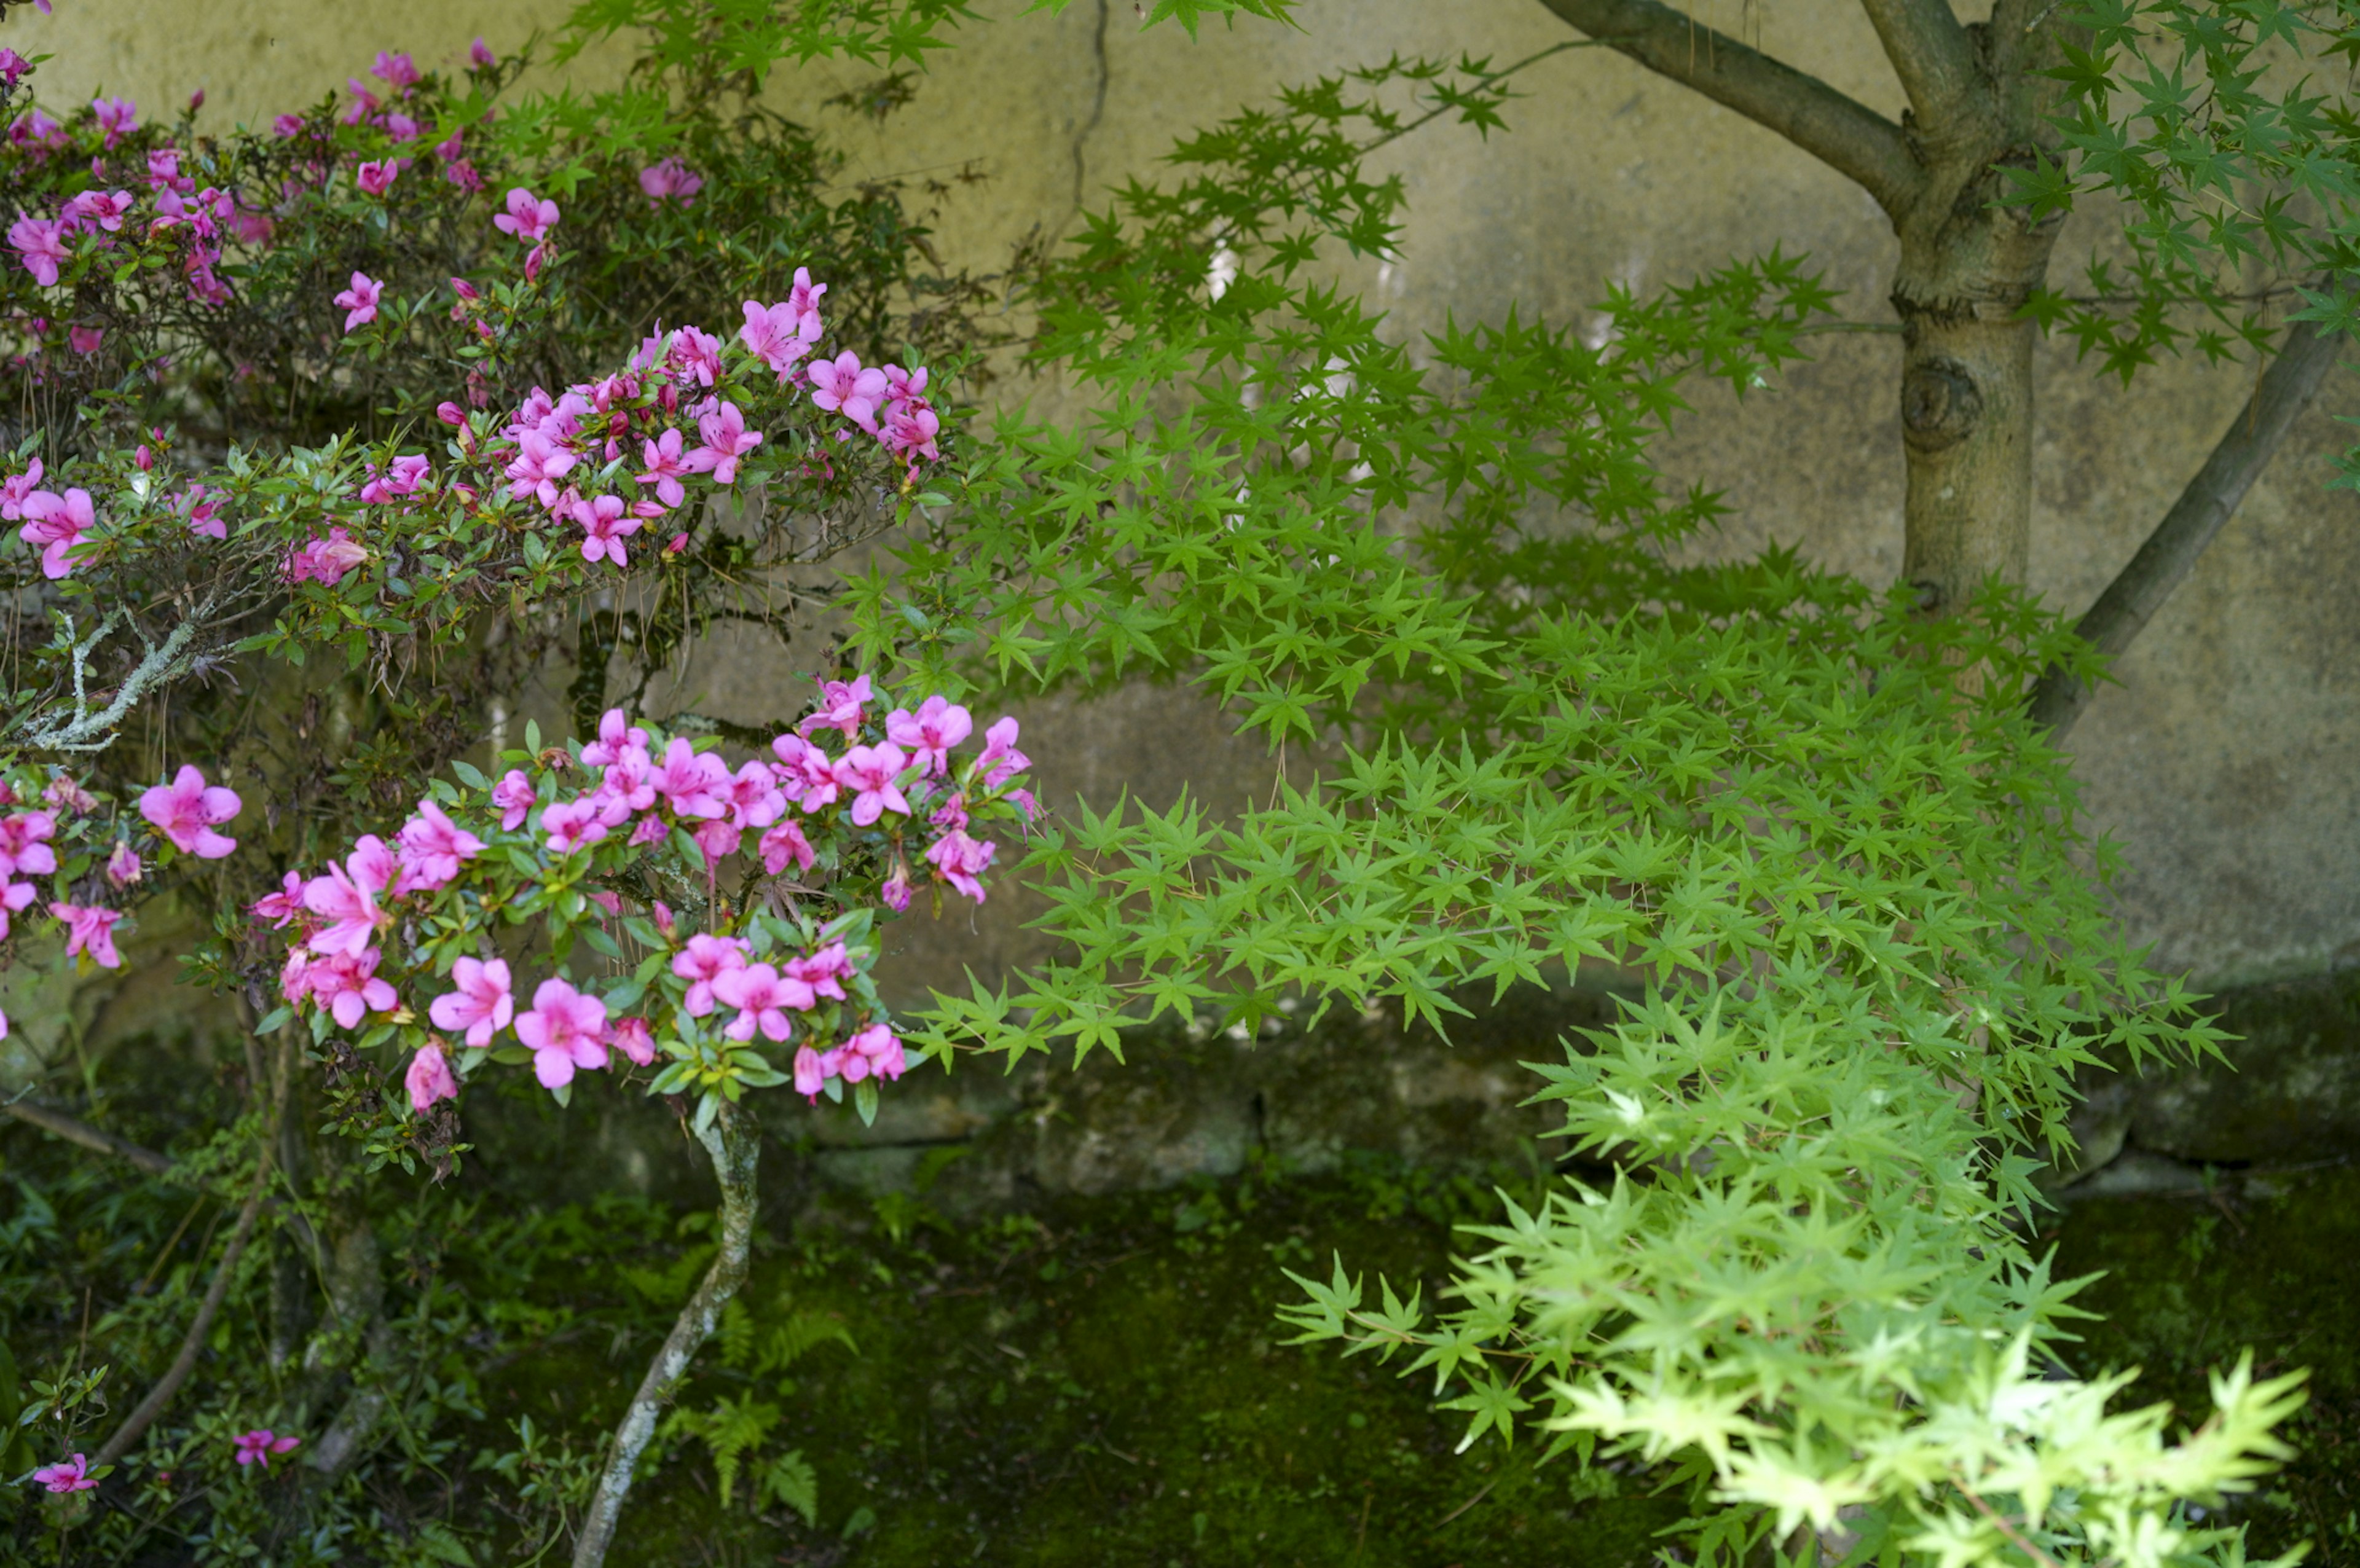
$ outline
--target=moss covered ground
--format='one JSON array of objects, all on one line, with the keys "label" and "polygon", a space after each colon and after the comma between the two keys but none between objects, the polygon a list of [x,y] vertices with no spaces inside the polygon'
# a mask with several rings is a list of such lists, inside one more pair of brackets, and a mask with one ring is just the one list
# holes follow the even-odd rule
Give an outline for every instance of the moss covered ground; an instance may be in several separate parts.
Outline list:
[{"label": "moss covered ground", "polygon": [[[1326,1271],[1331,1252],[1398,1280],[1439,1285],[1452,1219],[1489,1206],[1480,1186],[1371,1163],[1345,1176],[1273,1183],[1248,1179],[1172,1192],[1054,1203],[1022,1216],[959,1224],[904,1197],[836,1217],[758,1265],[733,1369],[726,1346],[682,1401],[692,1410],[768,1402],[781,1411],[760,1453],[799,1449],[818,1473],[817,1521],[748,1499],[745,1463],[725,1508],[709,1445],[694,1439],[676,1445],[634,1497],[624,1562],[830,1564],[1353,1564],[1372,1568],[1644,1562],[1654,1532],[1681,1516],[1678,1503],[1611,1474],[1587,1477],[1491,1443],[1454,1457],[1462,1425],[1384,1367],[1287,1345],[1272,1312],[1293,1290],[1282,1269]],[[573,1339],[519,1362],[486,1392],[488,1416],[605,1412],[636,1368]],[[813,1345],[778,1376],[759,1372],[762,1335],[790,1323]],[[821,1314],[853,1340],[817,1339]]]},{"label": "moss covered ground", "polygon": [[[1284,1270],[1325,1275],[1332,1259],[1435,1292],[1444,1281],[1455,1224],[1495,1214],[1491,1181],[1528,1190],[1529,1170],[1456,1174],[1371,1157],[1317,1178],[1266,1171],[1159,1192],[1034,1200],[1015,1213],[963,1207],[960,1162],[946,1154],[921,1164],[923,1192],[869,1198],[811,1185],[783,1146],[765,1158],[771,1199],[752,1280],[688,1385],[632,1502],[617,1563],[798,1564],[882,1568],[950,1563],[1602,1568],[1642,1561],[1682,1507],[1626,1472],[1589,1475],[1489,1442],[1455,1454],[1462,1425],[1388,1367],[1289,1345],[1273,1312],[1295,1292]],[[419,1391],[376,1460],[339,1492],[337,1539],[300,1476],[218,1471],[102,1563],[562,1563],[561,1497],[579,1481],[710,1248],[694,1192],[569,1204],[476,1161],[449,1189],[374,1182],[388,1298]],[[2074,1355],[2082,1367],[2143,1366],[2142,1392],[2201,1413],[2207,1372],[2252,1345],[2264,1369],[2313,1368],[2296,1461],[2242,1507],[2264,1551],[2312,1541],[2314,1563],[2360,1566],[2360,1170],[2340,1165],[2261,1176],[2231,1173],[2194,1196],[2091,1199],[2052,1215],[2046,1231],[2067,1274],[2105,1271],[2082,1300],[2103,1314]],[[160,1365],[203,1278],[181,1262],[215,1220],[192,1215],[188,1195],[16,1127],[0,1132],[0,1173],[17,1192],[0,1225],[6,1338],[29,1369],[104,1356],[126,1334]],[[283,1421],[316,1435],[341,1395],[307,1406],[300,1360],[274,1360],[273,1264],[260,1259],[233,1297],[182,1412],[199,1454],[234,1426]],[[0,1560],[55,1563],[46,1525]]]},{"label": "moss covered ground", "polygon": [[2360,1167],[2344,1164],[2262,1175],[2225,1172],[2205,1192],[2190,1195],[2105,1198],[2075,1204],[2053,1219],[2046,1235],[2058,1245],[2062,1275],[2104,1272],[2081,1300],[2103,1321],[2083,1326],[2082,1366],[2143,1367],[2138,1388],[2196,1418],[2208,1409],[2206,1372],[2228,1365],[2249,1345],[2262,1373],[2310,1367],[2311,1400],[2289,1434],[2299,1449],[2295,1460],[2237,1508],[2250,1522],[2256,1554],[2310,1541],[2312,1563],[2336,1568],[2360,1563]]}]

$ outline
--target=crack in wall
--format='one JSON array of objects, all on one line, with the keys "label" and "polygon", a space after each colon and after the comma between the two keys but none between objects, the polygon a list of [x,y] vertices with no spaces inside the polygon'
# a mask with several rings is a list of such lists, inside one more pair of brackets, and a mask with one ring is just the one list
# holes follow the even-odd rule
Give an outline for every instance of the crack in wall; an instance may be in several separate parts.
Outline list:
[{"label": "crack in wall", "polygon": [[1092,108],[1087,120],[1076,130],[1072,148],[1074,173],[1071,213],[1079,214],[1084,201],[1086,173],[1085,144],[1101,124],[1109,93],[1110,71],[1106,46],[1111,0],[1096,0],[1096,17],[1093,37],[1093,54],[1096,69],[1096,82]]}]

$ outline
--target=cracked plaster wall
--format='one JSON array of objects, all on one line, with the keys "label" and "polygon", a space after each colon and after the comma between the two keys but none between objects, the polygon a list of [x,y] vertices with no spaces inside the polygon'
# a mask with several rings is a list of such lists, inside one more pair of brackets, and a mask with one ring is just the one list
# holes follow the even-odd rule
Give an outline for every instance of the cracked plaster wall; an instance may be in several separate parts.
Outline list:
[{"label": "cracked plaster wall", "polygon": [[[2092,821],[2123,841],[2120,911],[2158,960],[2217,985],[2321,970],[2360,957],[2360,708],[2354,703],[2360,555],[2353,495],[2322,488],[2355,383],[2341,372],[2194,574],[2141,638],[2073,737]],[[1411,219],[1400,264],[1350,272],[1407,332],[1518,305],[1553,319],[1580,319],[1611,279],[1647,289],[1774,243],[1812,256],[1860,321],[1879,321],[1895,243],[1866,196],[1773,136],[1602,50],[1575,50],[1532,70],[1505,136],[1435,125],[1384,151],[1379,169],[1404,179]],[[1081,198],[1153,167],[1173,137],[1292,81],[1394,52],[1520,58],[1568,36],[1535,0],[1311,0],[1298,33],[1262,25],[1138,33],[1131,5],[1079,0],[1056,17],[1019,18],[1007,2],[936,65],[917,103],[879,128],[813,109],[850,154],[852,174],[946,175],[970,160],[991,178],[954,195],[939,226],[945,256],[988,268],[1028,231],[1066,231]],[[448,60],[478,30],[502,49],[563,14],[561,0],[417,0],[391,14],[332,0],[60,0],[57,16],[12,16],[8,42],[58,54],[43,76],[52,97],[103,87],[158,106],[203,84],[211,114],[256,121],[340,82],[387,46]],[[1743,405],[1708,389],[1665,452],[1672,472],[1729,491],[1731,550],[1777,539],[1880,583],[1896,572],[1902,544],[1894,338],[1822,337],[1817,360]],[[2126,560],[2245,395],[2250,370],[2165,365],[2125,393],[2044,345],[2033,585],[2078,611]],[[1027,715],[1053,795],[1106,802],[1120,788],[1167,800],[1184,779],[1222,806],[1269,785],[1269,764],[1191,700],[1143,689],[1083,706],[1043,704]],[[1699,7],[1701,20],[1760,27],[1765,46],[1890,114],[1901,103],[1861,13],[1838,0]],[[900,971],[907,986],[1008,964],[1034,950],[1006,898],[911,934]],[[792,705],[787,662],[726,640],[705,650],[681,684],[720,711],[751,720]],[[869,73],[822,65],[781,90],[807,107]],[[2094,231],[2086,221],[2058,253],[2069,264]]]}]

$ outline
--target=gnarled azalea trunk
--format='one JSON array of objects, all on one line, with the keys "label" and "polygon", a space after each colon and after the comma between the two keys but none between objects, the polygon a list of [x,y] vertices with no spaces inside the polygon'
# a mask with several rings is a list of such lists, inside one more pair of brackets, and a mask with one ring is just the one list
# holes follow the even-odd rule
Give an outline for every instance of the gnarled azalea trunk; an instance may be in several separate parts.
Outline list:
[{"label": "gnarled azalea trunk", "polygon": [[696,1133],[712,1159],[722,1193],[719,1252],[654,1357],[617,1432],[606,1468],[581,1528],[574,1559],[574,1568],[600,1568],[613,1540],[637,1461],[654,1434],[659,1415],[687,1372],[697,1351],[712,1333],[727,1302],[735,1295],[747,1276],[755,1208],[759,1127],[748,1108],[725,1103],[711,1125]]}]

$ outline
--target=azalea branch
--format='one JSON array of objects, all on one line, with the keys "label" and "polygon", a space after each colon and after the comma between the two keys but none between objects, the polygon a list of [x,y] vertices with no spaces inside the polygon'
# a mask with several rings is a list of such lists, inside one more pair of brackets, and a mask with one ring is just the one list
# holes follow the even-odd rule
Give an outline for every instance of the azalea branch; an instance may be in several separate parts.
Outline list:
[{"label": "azalea branch", "polygon": [[760,1133],[748,1108],[724,1101],[711,1123],[695,1130],[711,1157],[722,1193],[719,1252],[650,1366],[617,1432],[614,1446],[577,1540],[574,1568],[600,1568],[609,1549],[638,1459],[654,1435],[661,1409],[670,1400],[694,1357],[747,1276],[755,1209],[755,1176]]},{"label": "azalea branch", "polygon": [[1921,173],[1900,126],[1819,80],[1748,47],[1655,0],[1542,0],[1551,12],[1599,42],[1777,133],[1867,190],[1889,214],[1906,210],[1920,184]]},{"label": "azalea branch", "polygon": [[[2101,653],[2111,656],[2125,649],[2190,572],[2285,440],[2296,418],[2310,405],[2344,344],[2341,333],[2318,332],[2314,322],[2295,321],[2277,355],[2206,461],[2151,535],[2075,626],[2076,635]],[[2027,702],[2029,718],[2056,744],[2065,737],[2094,695],[2093,689],[2061,666],[2050,666],[2035,684]]]},{"label": "azalea branch", "polygon": [[123,1138],[57,1109],[29,1100],[13,1099],[0,1103],[0,1111],[62,1139],[123,1160],[153,1175],[170,1175],[176,1164],[169,1156]]}]

